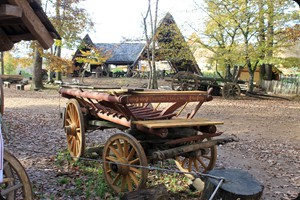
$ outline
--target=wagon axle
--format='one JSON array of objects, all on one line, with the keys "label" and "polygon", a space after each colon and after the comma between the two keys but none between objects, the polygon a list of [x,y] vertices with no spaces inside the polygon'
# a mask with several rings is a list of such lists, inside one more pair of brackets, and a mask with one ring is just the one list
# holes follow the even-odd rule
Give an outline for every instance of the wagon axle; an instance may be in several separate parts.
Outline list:
[{"label": "wagon axle", "polygon": [[199,150],[211,148],[219,144],[224,144],[230,142],[237,140],[236,139],[232,137],[225,137],[227,138],[218,139],[214,139],[203,142],[198,143],[194,144],[190,144],[166,150],[160,151],[156,151],[152,153],[152,158],[155,160],[163,160],[171,158],[173,158],[176,156],[191,152],[194,152]]}]

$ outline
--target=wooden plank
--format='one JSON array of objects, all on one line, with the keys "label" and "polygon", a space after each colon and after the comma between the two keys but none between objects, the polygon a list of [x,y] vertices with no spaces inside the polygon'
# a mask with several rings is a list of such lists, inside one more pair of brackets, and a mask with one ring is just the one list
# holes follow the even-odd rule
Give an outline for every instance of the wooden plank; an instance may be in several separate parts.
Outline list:
[{"label": "wooden plank", "polygon": [[224,122],[216,121],[211,121],[207,119],[203,118],[198,118],[193,119],[178,119],[162,120],[158,120],[140,121],[133,121],[132,123],[134,124],[141,125],[145,127],[154,129],[159,128],[185,127],[202,126],[215,125],[219,125],[224,124]]},{"label": "wooden plank", "polygon": [[12,5],[6,4],[1,4],[0,7],[0,20],[4,19],[15,18],[20,18],[22,15],[22,9],[20,7]]},{"label": "wooden plank", "polygon": [[47,49],[51,47],[54,42],[53,38],[52,37],[46,28],[41,21],[34,12],[30,5],[29,5],[28,1],[20,0],[7,0],[10,4],[19,6],[23,11],[22,20],[24,24],[32,34],[39,42],[43,48]]},{"label": "wooden plank", "polygon": [[11,41],[15,42],[15,43],[20,41],[23,40],[33,40],[35,39],[32,34],[29,33],[27,34],[11,35],[7,36],[9,37]]}]

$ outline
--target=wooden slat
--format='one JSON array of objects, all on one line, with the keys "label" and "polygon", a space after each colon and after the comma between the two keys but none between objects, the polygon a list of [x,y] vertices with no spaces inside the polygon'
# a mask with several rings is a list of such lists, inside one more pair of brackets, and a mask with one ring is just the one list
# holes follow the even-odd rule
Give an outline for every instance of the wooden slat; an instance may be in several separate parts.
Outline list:
[{"label": "wooden slat", "polygon": [[0,20],[4,19],[15,18],[20,18],[22,15],[22,9],[20,7],[7,4],[1,4],[0,7]]},{"label": "wooden slat", "polygon": [[33,40],[35,39],[32,34],[29,33],[27,34],[11,35],[8,36],[10,39],[11,40],[16,43],[17,42],[21,41],[22,40]]},{"label": "wooden slat", "polygon": [[162,120],[158,120],[140,121],[134,121],[131,123],[141,125],[145,127],[154,129],[157,128],[162,128],[181,127],[187,127],[200,126],[215,125],[219,125],[223,124],[223,122],[217,121],[211,121],[205,118],[196,118],[192,119],[178,119]]},{"label": "wooden slat", "polygon": [[22,20],[24,24],[32,34],[39,42],[43,48],[47,49],[51,47],[54,42],[53,38],[52,37],[46,28],[38,17],[34,12],[30,5],[29,5],[28,1],[20,0],[7,0],[10,4],[19,6],[23,11]]}]

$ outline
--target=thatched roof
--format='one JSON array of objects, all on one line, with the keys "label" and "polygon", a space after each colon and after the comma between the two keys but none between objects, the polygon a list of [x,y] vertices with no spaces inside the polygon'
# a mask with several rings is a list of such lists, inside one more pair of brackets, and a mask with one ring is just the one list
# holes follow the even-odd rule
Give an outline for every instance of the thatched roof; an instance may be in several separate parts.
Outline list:
[{"label": "thatched roof", "polygon": [[139,58],[141,53],[144,49],[145,43],[93,43],[93,42],[88,34],[83,38],[82,43],[74,55],[72,60],[75,60],[76,57],[80,56],[80,49],[85,50],[89,49],[89,47],[95,47],[101,52],[109,56],[110,57],[106,60],[105,64],[124,65],[131,65],[136,62]]},{"label": "thatched roof", "polygon": [[98,43],[94,45],[96,46],[96,48],[103,52],[107,53],[111,55],[109,59],[105,62],[106,64],[125,65],[130,65],[134,63],[139,57],[145,45],[145,43]]},{"label": "thatched roof", "polygon": [[42,47],[46,49],[50,48],[54,42],[53,38],[54,39],[60,39],[59,35],[51,23],[37,0],[0,0],[0,51],[10,50],[14,44],[22,40],[38,40]]},{"label": "thatched roof", "polygon": [[161,21],[158,26],[156,33],[156,38],[158,46],[157,55],[158,59],[163,60],[167,60],[170,62],[171,66],[176,72],[181,71],[187,71],[199,74],[201,74],[201,71],[185,39],[175,21],[173,17],[170,13],[167,13],[165,17]]}]

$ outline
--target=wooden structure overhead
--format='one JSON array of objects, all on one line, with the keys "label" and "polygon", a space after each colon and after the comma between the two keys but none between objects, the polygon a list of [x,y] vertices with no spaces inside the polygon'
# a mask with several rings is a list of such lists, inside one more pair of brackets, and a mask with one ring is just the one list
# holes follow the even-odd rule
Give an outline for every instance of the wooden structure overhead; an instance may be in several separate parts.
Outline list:
[{"label": "wooden structure overhead", "polygon": [[11,49],[14,44],[22,40],[37,40],[45,50],[46,49],[50,48],[54,42],[54,39],[61,39],[59,35],[49,20],[47,16],[43,10],[38,0],[0,0],[0,51],[6,51]]}]

